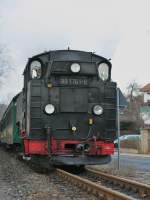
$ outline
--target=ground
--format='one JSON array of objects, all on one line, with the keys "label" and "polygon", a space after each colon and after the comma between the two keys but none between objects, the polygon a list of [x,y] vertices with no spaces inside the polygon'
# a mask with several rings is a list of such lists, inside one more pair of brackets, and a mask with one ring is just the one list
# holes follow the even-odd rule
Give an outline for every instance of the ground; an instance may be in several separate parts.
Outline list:
[{"label": "ground", "polygon": [[18,160],[14,154],[9,152],[4,151],[4,149],[0,147],[0,200],[39,200],[43,199],[46,200],[50,199],[53,200],[80,200],[88,200],[86,199],[92,200],[96,200],[97,198],[95,196],[87,194],[88,193],[84,192],[78,188],[68,184],[69,183],[62,180],[55,175],[55,173],[38,173],[36,172],[32,169],[25,163]]},{"label": "ground", "polygon": [[[76,187],[71,185],[57,177],[55,173],[45,173],[41,174],[36,172],[23,162],[19,161],[16,156],[12,153],[4,151],[4,149],[0,147],[0,200],[39,200],[43,199],[46,200],[50,199],[55,200],[84,200],[96,200],[96,197],[83,191]],[[150,181],[150,173],[146,171],[142,171],[135,170],[134,166],[127,167],[123,166],[119,173],[123,176],[137,180],[141,180],[142,182],[149,183]],[[116,168],[116,164],[115,158],[111,165],[107,165],[99,167],[100,166],[94,166],[96,167],[109,172],[110,173],[118,173]],[[144,159],[142,156],[137,159]],[[143,160],[140,161],[143,162]],[[122,161],[121,164],[122,167]]]}]

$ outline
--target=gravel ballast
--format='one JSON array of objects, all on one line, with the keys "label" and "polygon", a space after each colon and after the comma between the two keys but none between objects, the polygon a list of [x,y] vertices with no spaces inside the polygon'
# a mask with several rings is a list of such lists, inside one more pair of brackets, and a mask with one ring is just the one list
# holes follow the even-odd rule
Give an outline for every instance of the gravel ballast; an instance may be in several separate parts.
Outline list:
[{"label": "gravel ballast", "polygon": [[91,200],[95,200],[98,199],[94,196],[83,191],[77,187],[73,186],[67,182],[62,180],[61,178],[57,176],[55,172],[51,173],[47,173],[41,174],[36,172],[32,169],[25,163],[18,160],[14,153],[9,152],[5,151],[1,146],[0,148],[0,200],[40,200],[42,199],[47,200],[51,199],[56,200],[60,199],[63,200],[87,200],[87,199]]}]

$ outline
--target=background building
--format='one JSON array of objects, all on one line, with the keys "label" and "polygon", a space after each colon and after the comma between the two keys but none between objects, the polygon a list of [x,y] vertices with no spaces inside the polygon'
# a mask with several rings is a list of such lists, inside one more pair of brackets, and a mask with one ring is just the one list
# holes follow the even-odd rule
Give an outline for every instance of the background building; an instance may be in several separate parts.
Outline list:
[{"label": "background building", "polygon": [[150,83],[146,84],[142,89],[141,87],[141,92],[143,92],[144,98],[144,104],[140,109],[140,114],[144,122],[145,127],[146,126],[150,126]]}]

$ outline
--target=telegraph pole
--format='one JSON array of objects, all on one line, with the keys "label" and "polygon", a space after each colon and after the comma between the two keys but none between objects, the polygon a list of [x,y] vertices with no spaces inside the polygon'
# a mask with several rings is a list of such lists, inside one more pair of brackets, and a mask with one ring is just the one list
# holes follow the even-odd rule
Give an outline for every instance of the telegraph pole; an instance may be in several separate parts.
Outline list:
[{"label": "telegraph pole", "polygon": [[117,155],[118,155],[117,164],[118,170],[120,170],[120,91],[118,87],[117,89],[117,138],[118,142]]}]

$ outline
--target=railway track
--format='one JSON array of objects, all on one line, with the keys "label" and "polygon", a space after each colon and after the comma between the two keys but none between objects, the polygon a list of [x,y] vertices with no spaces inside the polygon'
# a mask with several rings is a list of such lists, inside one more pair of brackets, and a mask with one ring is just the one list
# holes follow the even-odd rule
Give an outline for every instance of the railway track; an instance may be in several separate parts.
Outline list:
[{"label": "railway track", "polygon": [[100,198],[107,200],[129,200],[146,199],[146,200],[150,199],[150,185],[148,185],[122,178],[111,175],[106,174],[99,171],[88,168],[87,168],[85,172],[79,176],[80,175],[76,175],[72,174],[60,169],[56,169],[57,174],[69,182],[85,190],[90,193],[94,194]]},{"label": "railway track", "polygon": [[138,193],[141,198],[143,198],[147,196],[150,196],[150,185],[144,184],[139,182],[124,178],[112,175],[110,175],[106,173],[104,173],[94,169],[94,170],[90,168],[87,168],[86,170],[87,172],[92,174],[97,177],[99,177],[105,181],[121,187],[121,188],[125,188],[126,190],[126,188],[136,192],[137,193]]}]

